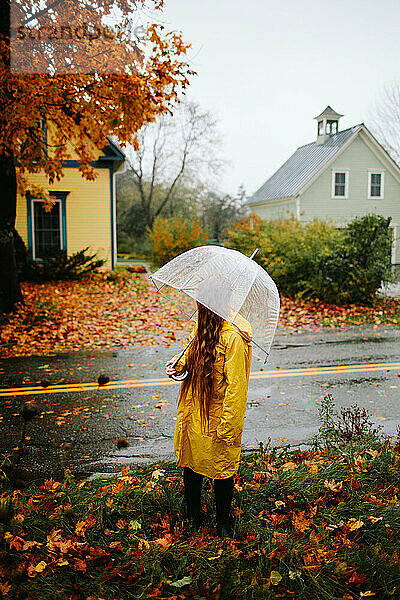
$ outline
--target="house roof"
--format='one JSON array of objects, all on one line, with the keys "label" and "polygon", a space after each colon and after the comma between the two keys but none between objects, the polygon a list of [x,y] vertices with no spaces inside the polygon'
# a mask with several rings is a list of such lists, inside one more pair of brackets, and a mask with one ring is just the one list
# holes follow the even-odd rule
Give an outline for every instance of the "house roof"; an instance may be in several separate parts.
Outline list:
[{"label": "house roof", "polygon": [[108,142],[109,142],[108,146],[104,149],[104,151],[108,151],[114,155],[114,157],[120,160],[124,160],[125,158],[125,154],[122,148],[116,139],[112,139],[111,136],[107,136]]},{"label": "house roof", "polygon": [[334,111],[330,105],[328,105],[322,113],[314,118],[315,119],[320,119],[324,117],[338,118],[342,117],[343,115],[338,113]]},{"label": "house roof", "polygon": [[319,144],[313,142],[300,147],[293,154],[247,201],[248,204],[256,204],[276,199],[292,197],[296,195],[324,166],[341,148],[349,139],[359,131],[362,125],[360,124],[339,132],[329,137],[325,143]]},{"label": "house roof", "polygon": [[117,141],[109,136],[107,136],[108,144],[105,148],[102,149],[102,154],[99,158],[97,162],[99,164],[112,164],[113,170],[114,171],[118,170],[120,166],[121,166],[125,159],[125,155],[122,149],[119,145]]}]

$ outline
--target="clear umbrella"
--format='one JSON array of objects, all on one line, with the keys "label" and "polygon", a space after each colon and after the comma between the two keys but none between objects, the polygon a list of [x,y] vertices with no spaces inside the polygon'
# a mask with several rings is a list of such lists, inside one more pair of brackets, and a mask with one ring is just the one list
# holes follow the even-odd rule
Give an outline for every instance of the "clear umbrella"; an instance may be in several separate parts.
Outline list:
[{"label": "clear umbrella", "polygon": [[[278,322],[280,305],[279,294],[275,283],[265,270],[252,259],[255,253],[250,258],[237,251],[218,246],[209,245],[195,248],[181,254],[170,261],[150,276],[157,290],[175,304],[189,318],[195,318],[196,312],[196,300],[241,330],[241,322],[243,318],[250,324],[252,331],[252,343],[266,361],[268,357]],[[185,293],[177,296],[175,290]]]}]

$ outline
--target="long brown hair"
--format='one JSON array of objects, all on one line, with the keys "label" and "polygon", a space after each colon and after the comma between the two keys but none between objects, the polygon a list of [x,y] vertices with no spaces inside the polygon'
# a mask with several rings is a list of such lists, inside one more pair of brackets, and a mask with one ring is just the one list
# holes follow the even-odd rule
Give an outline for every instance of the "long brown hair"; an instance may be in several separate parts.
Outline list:
[{"label": "long brown hair", "polygon": [[185,396],[189,388],[192,387],[193,392],[199,403],[201,421],[201,425],[204,431],[206,423],[208,430],[209,424],[209,412],[210,402],[214,392],[215,381],[214,374],[214,365],[216,358],[217,352],[216,348],[219,340],[220,333],[224,320],[218,315],[214,313],[201,304],[197,302],[198,312],[197,329],[193,341],[189,347],[185,367],[188,371],[188,376],[183,380],[181,397]]}]

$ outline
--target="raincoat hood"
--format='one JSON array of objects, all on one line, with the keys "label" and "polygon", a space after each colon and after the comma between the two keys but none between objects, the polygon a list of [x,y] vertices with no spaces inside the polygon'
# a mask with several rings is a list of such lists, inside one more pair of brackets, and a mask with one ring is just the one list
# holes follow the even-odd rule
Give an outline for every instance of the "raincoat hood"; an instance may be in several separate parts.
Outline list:
[{"label": "raincoat hood", "polygon": [[226,321],[223,326],[227,328],[232,328],[239,332],[244,340],[250,342],[252,339],[252,329],[250,323],[246,320],[239,314],[238,314],[232,324]]}]

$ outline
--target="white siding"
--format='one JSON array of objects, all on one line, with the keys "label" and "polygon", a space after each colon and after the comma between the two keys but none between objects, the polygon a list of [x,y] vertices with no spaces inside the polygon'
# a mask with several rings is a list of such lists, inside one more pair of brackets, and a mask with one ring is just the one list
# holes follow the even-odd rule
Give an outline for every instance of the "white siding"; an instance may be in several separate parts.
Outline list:
[{"label": "white siding", "polygon": [[[370,148],[361,136],[357,136],[349,146],[315,181],[300,197],[300,212],[302,220],[309,221],[314,218],[333,221],[339,224],[346,224],[355,217],[373,213],[392,218],[391,226],[397,227],[397,237],[400,233],[400,184],[392,174],[387,164],[378,157]],[[332,198],[332,170],[339,171],[348,171],[348,199]],[[369,173],[372,169],[378,172],[384,171],[384,199],[368,199],[368,189]],[[397,240],[392,257],[396,263],[400,263],[400,240]]]}]

